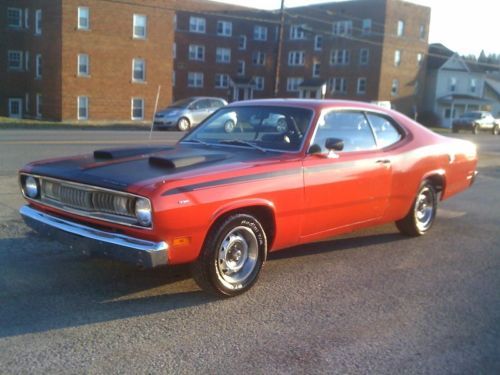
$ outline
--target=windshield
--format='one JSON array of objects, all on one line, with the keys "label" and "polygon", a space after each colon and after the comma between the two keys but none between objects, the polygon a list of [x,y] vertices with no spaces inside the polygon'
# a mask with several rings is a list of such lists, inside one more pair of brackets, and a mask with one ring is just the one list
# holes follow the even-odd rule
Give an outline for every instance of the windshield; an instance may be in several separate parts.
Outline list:
[{"label": "windshield", "polygon": [[481,113],[479,112],[468,112],[466,113],[465,113],[460,117],[464,118],[468,118],[477,119],[481,118]]},{"label": "windshield", "polygon": [[194,100],[193,98],[186,98],[188,99],[183,99],[175,102],[168,107],[169,108],[184,108],[189,106]]},{"label": "windshield", "polygon": [[311,110],[303,108],[262,106],[244,106],[240,107],[224,107],[206,120],[185,137],[181,142],[211,144],[252,148],[261,150],[296,151],[300,150],[303,140],[309,128],[313,114]]}]

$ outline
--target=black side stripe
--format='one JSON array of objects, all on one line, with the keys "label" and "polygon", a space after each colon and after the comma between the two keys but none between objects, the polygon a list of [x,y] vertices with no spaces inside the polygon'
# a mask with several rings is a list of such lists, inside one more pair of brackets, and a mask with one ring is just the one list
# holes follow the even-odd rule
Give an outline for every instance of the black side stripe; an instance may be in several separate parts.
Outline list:
[{"label": "black side stripe", "polygon": [[166,191],[162,193],[162,196],[174,195],[175,194],[190,192],[197,190],[216,186],[257,180],[289,175],[298,174],[302,173],[302,168],[295,168],[281,171],[269,172],[262,173],[242,176],[216,180],[202,183],[183,186],[171,189]]}]

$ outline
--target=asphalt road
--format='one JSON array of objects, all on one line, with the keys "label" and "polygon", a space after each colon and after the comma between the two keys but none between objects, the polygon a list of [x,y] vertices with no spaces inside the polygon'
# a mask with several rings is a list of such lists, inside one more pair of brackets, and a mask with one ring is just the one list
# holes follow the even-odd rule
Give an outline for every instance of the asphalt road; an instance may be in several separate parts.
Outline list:
[{"label": "asphalt road", "polygon": [[[500,137],[461,135],[478,143],[481,157],[480,176],[472,189],[441,204],[436,223],[431,233],[421,238],[409,239],[400,236],[392,224],[363,231],[330,241],[297,247],[271,256],[254,288],[242,296],[227,300],[218,300],[203,294],[191,279],[187,266],[144,271],[106,260],[90,259],[67,250],[59,244],[34,235],[22,223],[17,211],[23,203],[17,188],[16,171],[29,160],[88,152],[97,148],[149,142],[147,132],[0,130],[0,373],[168,373],[277,373],[339,373],[492,374],[500,371]],[[154,133],[152,142],[173,143],[180,133]]]}]

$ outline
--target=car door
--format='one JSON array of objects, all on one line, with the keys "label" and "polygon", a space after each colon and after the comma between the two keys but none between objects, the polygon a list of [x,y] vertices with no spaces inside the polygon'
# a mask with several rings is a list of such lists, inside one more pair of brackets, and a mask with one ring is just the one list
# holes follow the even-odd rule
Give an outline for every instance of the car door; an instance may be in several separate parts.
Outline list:
[{"label": "car door", "polygon": [[199,99],[192,104],[190,108],[191,116],[193,121],[193,125],[195,125],[199,123],[205,119],[210,113],[209,111],[210,103],[208,99]]},{"label": "car door", "polygon": [[[316,132],[311,143],[310,151],[303,161],[304,173],[305,212],[303,216],[302,231],[302,237],[331,232],[349,226],[376,220],[382,216],[387,206],[391,188],[391,162],[377,146],[376,139],[365,114],[360,111],[341,111],[335,110],[324,112],[318,121]],[[336,152],[329,152],[325,148],[325,141],[329,138],[341,139],[344,143],[344,150]]]}]

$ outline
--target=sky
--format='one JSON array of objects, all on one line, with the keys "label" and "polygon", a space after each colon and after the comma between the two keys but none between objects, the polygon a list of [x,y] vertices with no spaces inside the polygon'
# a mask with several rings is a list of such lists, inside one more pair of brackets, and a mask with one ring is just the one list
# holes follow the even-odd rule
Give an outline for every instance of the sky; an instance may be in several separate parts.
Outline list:
[{"label": "sky", "polygon": [[[458,0],[407,0],[410,2],[431,7],[431,19],[429,39],[430,43],[441,43],[450,49],[463,55],[472,54],[478,56],[483,49],[487,54],[491,53],[500,54],[500,18],[499,7],[491,6],[496,1],[488,0],[476,0],[472,1]],[[218,0],[216,1],[263,9],[279,9],[282,0]],[[319,3],[334,2],[339,0],[285,0],[285,7],[301,6]]]}]

